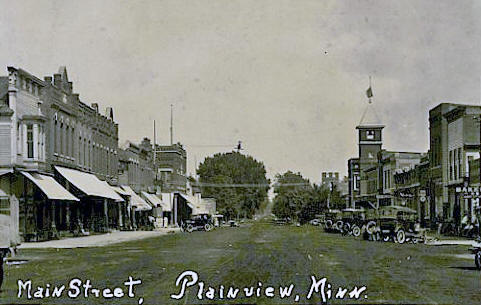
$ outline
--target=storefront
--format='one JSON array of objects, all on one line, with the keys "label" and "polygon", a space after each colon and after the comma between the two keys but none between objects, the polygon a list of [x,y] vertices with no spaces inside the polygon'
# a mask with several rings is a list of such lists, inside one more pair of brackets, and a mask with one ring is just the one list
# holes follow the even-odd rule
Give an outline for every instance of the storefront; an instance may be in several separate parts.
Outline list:
[{"label": "storefront", "polygon": [[19,216],[20,224],[19,229],[24,240],[28,241],[33,240],[38,241],[58,238],[61,231],[71,232],[71,220],[69,212],[71,208],[76,209],[80,200],[59,184],[53,177],[35,172],[30,172],[22,171],[16,178],[16,183],[23,185],[19,203]]},{"label": "storefront", "polygon": [[75,209],[70,210],[70,218],[73,219],[76,226],[74,230],[81,234],[85,234],[89,231],[98,232],[107,232],[113,229],[120,229],[121,210],[120,206],[125,200],[105,182],[98,179],[95,175],[64,167],[55,166],[58,181],[63,185],[79,199],[81,203],[77,205]]},{"label": "storefront", "polygon": [[148,228],[150,225],[149,220],[149,216],[152,216],[152,206],[150,205],[136,193],[135,193],[131,187],[126,185],[121,185],[123,190],[130,195],[131,204],[133,212],[132,215],[132,222],[135,229]]}]

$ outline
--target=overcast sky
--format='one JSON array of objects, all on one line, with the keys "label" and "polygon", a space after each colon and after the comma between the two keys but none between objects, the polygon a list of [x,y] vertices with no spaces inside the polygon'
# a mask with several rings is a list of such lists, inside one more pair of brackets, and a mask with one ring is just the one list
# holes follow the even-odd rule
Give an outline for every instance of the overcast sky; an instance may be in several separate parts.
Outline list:
[{"label": "overcast sky", "polygon": [[84,103],[98,102],[102,109],[113,105],[115,120],[119,123],[121,143],[128,139],[138,143],[144,136],[152,137],[152,120],[157,121],[158,143],[169,143],[169,104],[174,104],[174,140],[186,145],[190,172],[204,157],[220,151],[230,151],[240,139],[244,142],[245,152],[264,162],[270,176],[288,170],[299,171],[314,182],[319,182],[320,171],[338,171],[345,176],[347,159],[357,155],[357,136],[355,128],[367,103],[365,92],[369,84],[367,76],[372,75],[375,107],[384,125],[384,148],[389,150],[428,151],[428,110],[442,101],[480,104],[481,46],[481,1],[248,1],[0,1],[0,62],[5,75],[7,65],[20,67],[42,78],[57,72],[59,66],[65,65],[75,90]]}]

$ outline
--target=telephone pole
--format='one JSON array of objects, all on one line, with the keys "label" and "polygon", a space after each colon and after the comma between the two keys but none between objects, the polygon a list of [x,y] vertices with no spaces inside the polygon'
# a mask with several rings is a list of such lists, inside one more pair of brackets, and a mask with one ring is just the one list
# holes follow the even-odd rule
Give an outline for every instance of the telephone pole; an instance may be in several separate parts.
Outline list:
[{"label": "telephone pole", "polygon": [[153,160],[154,168],[155,170],[156,160],[156,153],[157,149],[156,144],[156,123],[154,119],[153,121]]},{"label": "telephone pole", "polygon": [[173,106],[171,103],[170,107],[171,105],[171,112],[170,129],[170,145],[173,145]]}]

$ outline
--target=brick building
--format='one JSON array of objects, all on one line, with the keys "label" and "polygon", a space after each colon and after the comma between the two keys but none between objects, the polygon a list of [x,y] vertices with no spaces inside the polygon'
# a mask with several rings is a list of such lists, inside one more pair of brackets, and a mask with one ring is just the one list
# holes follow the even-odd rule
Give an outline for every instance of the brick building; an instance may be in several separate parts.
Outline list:
[{"label": "brick building", "polygon": [[354,208],[355,206],[355,201],[359,195],[360,191],[360,176],[359,159],[357,158],[352,158],[348,160],[348,203],[350,207]]},{"label": "brick building", "polygon": [[436,214],[437,219],[453,219],[459,223],[462,213],[472,211],[472,200],[465,198],[456,193],[456,189],[469,183],[470,164],[470,160],[479,158],[480,142],[479,118],[481,114],[481,107],[479,106],[448,103],[442,103],[429,111],[430,155],[431,202],[432,206],[431,211]]},{"label": "brick building", "polygon": [[127,141],[119,151],[119,185],[128,185],[136,192],[146,191],[155,192],[153,191],[155,176],[155,171],[152,156],[152,147],[149,148],[150,139],[149,141],[146,137],[139,146]]},{"label": "brick building", "polygon": [[113,110],[109,108],[106,116],[100,114],[96,105],[90,107],[80,101],[79,95],[73,92],[73,84],[69,81],[66,68],[62,66],[53,77],[47,76],[42,80],[20,68],[7,67],[8,77],[0,77],[0,98],[1,102],[0,131],[1,143],[0,154],[1,182],[2,190],[9,195],[8,205],[18,210],[17,217],[18,226],[16,230],[23,238],[48,239],[56,236],[58,231],[83,230],[89,228],[93,230],[104,230],[113,225],[118,226],[119,202],[124,200],[115,193],[105,181],[113,183],[117,180],[117,166],[118,126],[113,120]]},{"label": "brick building", "polygon": [[377,185],[378,193],[377,197],[378,199],[378,206],[399,205],[404,205],[404,201],[398,199],[395,192],[397,187],[396,182],[394,177],[397,172],[408,171],[415,168],[426,155],[425,153],[388,151],[383,150],[378,153],[378,187]]},{"label": "brick building", "polygon": [[353,208],[357,205],[362,205],[377,206],[377,170],[378,154],[382,148],[382,131],[384,127],[376,113],[373,104],[369,102],[362,115],[360,122],[356,128],[358,131],[358,158],[353,158],[348,160],[348,169],[349,189],[348,191],[350,204]]},{"label": "brick building", "polygon": [[174,192],[176,191],[185,193],[187,189],[187,178],[186,174],[187,158],[186,151],[180,143],[178,143],[171,145],[157,145],[157,150],[156,161],[158,172],[158,179],[162,192]]}]

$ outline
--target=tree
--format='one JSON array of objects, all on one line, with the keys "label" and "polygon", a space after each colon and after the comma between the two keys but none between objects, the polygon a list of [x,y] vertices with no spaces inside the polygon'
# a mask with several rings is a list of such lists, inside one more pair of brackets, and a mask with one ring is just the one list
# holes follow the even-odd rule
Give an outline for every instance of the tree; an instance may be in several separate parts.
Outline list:
[{"label": "tree", "polygon": [[341,204],[342,200],[339,191],[335,188],[331,191],[327,185],[320,185],[311,184],[308,179],[304,178],[300,173],[294,173],[290,171],[285,173],[276,175],[276,182],[274,190],[275,194],[273,212],[279,218],[289,218],[298,220],[302,223],[314,219],[315,215],[326,209],[328,198],[331,206],[331,208]]},{"label": "tree", "polygon": [[[250,156],[245,155],[238,152],[219,153],[205,159],[198,167],[197,172],[201,186],[202,194],[207,197],[212,197],[216,199],[217,207],[218,211],[228,219],[239,216],[252,217],[261,204],[266,199],[269,186],[269,181],[266,177],[266,172],[264,164]],[[243,188],[242,185],[248,185]]]},{"label": "tree", "polygon": [[308,179],[303,178],[301,174],[288,171],[287,173],[276,175],[276,183],[274,189],[275,194],[273,212],[277,217],[284,218],[298,219],[304,205],[312,201],[312,187]]}]

